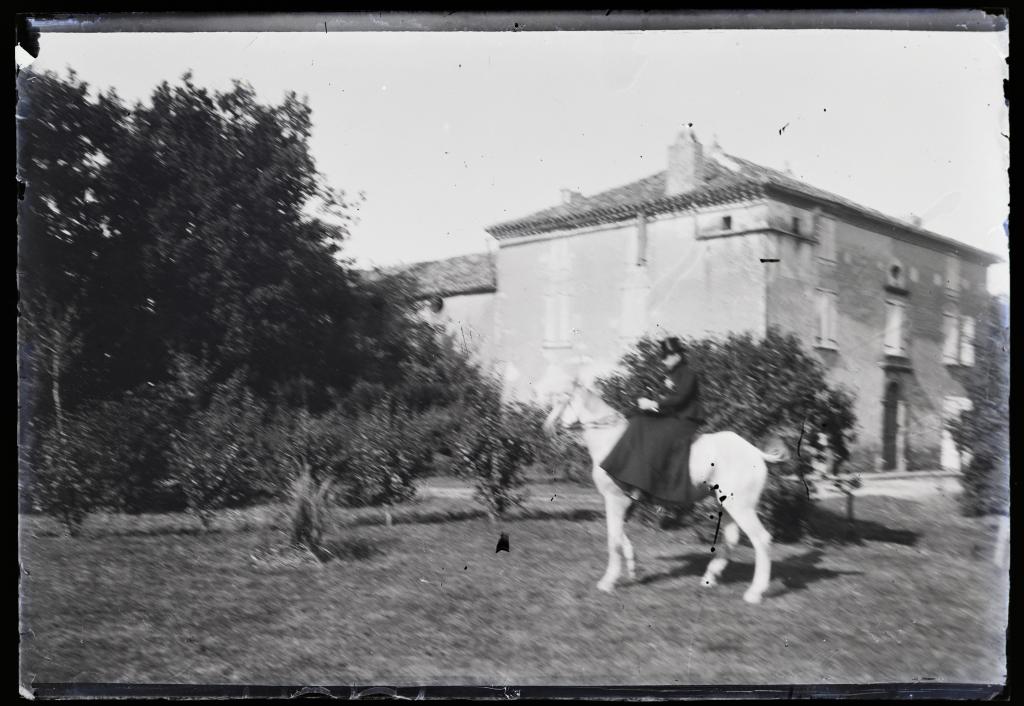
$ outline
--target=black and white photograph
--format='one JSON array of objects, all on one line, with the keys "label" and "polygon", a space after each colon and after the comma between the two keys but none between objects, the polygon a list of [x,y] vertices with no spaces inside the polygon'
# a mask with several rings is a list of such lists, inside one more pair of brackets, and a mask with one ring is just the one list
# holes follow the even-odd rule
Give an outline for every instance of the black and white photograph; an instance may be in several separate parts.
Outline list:
[{"label": "black and white photograph", "polygon": [[1010,585],[1008,15],[991,10],[781,11],[734,12],[202,14],[22,15],[16,21],[19,691],[27,698],[278,696],[513,699],[537,698],[849,697],[991,699],[1006,693]]}]

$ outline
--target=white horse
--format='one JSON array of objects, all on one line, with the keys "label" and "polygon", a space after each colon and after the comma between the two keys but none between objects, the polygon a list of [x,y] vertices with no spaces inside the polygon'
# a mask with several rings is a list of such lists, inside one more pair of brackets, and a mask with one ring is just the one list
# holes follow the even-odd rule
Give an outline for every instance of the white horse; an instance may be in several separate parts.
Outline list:
[{"label": "white horse", "polygon": [[[691,445],[690,460],[691,484],[713,490],[722,508],[730,517],[721,532],[725,541],[725,555],[712,558],[701,580],[701,586],[713,587],[730,560],[730,550],[739,542],[739,529],[747,535],[755,551],[754,579],[742,598],[749,603],[759,603],[769,585],[771,568],[770,549],[772,537],[759,520],[756,509],[767,478],[766,462],[777,462],[785,459],[786,453],[765,453],[732,431],[699,434]],[[592,477],[605,502],[608,539],[608,567],[596,588],[611,593],[621,574],[622,553],[631,581],[636,579],[634,549],[624,530],[626,512],[634,501],[599,465],[612,449],[627,427],[626,419],[606,403],[594,388],[593,378],[578,375],[570,392],[561,394],[564,399],[554,405],[543,426],[550,432],[558,424],[567,427],[577,423],[583,427],[583,436],[593,464]]]}]

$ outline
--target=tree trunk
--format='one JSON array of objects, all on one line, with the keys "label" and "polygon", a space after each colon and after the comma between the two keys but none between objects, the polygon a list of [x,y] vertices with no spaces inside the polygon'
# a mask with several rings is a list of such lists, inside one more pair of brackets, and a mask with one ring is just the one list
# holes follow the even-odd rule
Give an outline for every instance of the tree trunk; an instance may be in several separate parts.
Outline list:
[{"label": "tree trunk", "polygon": [[51,368],[50,372],[51,376],[52,395],[54,406],[55,419],[58,436],[62,441],[64,436],[62,407],[60,391],[60,381],[61,355],[56,346],[51,352]]}]

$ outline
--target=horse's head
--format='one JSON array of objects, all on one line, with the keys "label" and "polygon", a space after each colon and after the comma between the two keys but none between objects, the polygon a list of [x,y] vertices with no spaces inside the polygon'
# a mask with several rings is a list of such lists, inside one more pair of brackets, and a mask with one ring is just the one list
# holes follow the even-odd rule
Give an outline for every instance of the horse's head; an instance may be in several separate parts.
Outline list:
[{"label": "horse's head", "polygon": [[606,422],[616,413],[603,400],[596,383],[599,374],[594,368],[580,368],[568,387],[552,395],[552,408],[544,424],[544,430],[551,434],[558,425],[564,428],[579,424],[586,426],[601,422]]}]

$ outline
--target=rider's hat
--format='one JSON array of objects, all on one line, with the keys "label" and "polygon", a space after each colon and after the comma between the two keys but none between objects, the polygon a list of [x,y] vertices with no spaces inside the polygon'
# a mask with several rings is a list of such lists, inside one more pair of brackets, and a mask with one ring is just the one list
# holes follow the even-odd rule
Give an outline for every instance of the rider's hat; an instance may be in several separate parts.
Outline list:
[{"label": "rider's hat", "polygon": [[660,352],[662,360],[670,355],[677,354],[683,357],[687,351],[678,337],[669,337],[660,341]]}]

